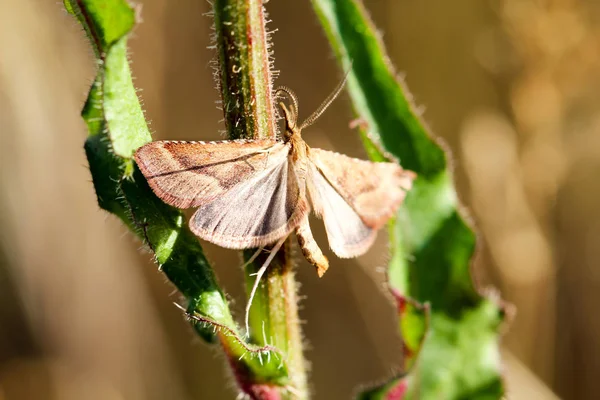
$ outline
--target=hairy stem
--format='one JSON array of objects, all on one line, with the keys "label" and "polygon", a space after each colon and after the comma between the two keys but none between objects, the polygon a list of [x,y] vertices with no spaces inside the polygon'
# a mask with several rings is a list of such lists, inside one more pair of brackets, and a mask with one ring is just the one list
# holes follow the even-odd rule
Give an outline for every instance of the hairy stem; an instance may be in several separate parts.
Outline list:
[{"label": "hairy stem", "polygon": [[265,15],[261,0],[217,0],[213,3],[218,56],[219,57],[218,78],[222,97],[224,114],[228,132],[231,138],[251,138],[256,139],[275,138],[276,132],[275,115],[272,98],[272,88],[267,34],[265,24]]},{"label": "hairy stem", "polygon": [[[305,367],[303,355],[301,331],[299,325],[297,303],[298,305],[297,286],[294,274],[290,248],[291,244],[289,238],[271,264],[257,291],[250,312],[250,324],[253,341],[260,346],[274,346],[286,356],[290,382],[293,391],[291,398],[298,399],[298,394],[302,394],[301,398],[308,398]],[[247,292],[251,290],[255,279],[254,275],[269,254],[264,253],[253,263],[247,266],[245,271]],[[252,252],[248,251],[246,256]]]},{"label": "hairy stem", "polygon": [[[261,0],[214,0],[214,12],[217,50],[219,59],[217,72],[222,98],[224,115],[228,132],[231,138],[263,139],[276,137],[277,132],[272,90],[268,34],[266,28],[266,15]],[[249,387],[247,382],[241,385],[243,390],[254,398],[308,398],[306,376],[297,308],[297,296],[290,251],[289,239],[270,266],[257,291],[250,313],[250,336],[256,344],[273,346],[281,351],[287,362],[290,385],[278,391],[277,397],[273,397],[273,391]],[[253,275],[268,256],[265,252],[244,270],[249,294],[255,279]],[[247,260],[255,251],[250,249],[245,255]]]}]

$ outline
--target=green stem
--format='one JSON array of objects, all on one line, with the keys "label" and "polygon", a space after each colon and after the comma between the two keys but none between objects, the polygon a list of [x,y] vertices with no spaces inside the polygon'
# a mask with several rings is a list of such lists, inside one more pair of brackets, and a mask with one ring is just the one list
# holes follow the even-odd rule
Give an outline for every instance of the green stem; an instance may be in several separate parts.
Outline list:
[{"label": "green stem", "polygon": [[[290,383],[294,391],[292,398],[308,398],[308,392],[301,334],[298,317],[298,301],[297,290],[290,250],[291,244],[289,238],[271,264],[261,282],[254,298],[250,312],[250,324],[253,341],[260,346],[273,346],[286,356]],[[250,292],[255,281],[255,274],[267,257],[269,253],[259,256],[255,263],[249,264],[245,271],[247,292]],[[246,251],[246,256],[251,255],[252,251]]]},{"label": "green stem", "polygon": [[226,125],[230,138],[244,138],[263,139],[276,137],[275,114],[273,104],[270,65],[264,10],[262,6],[262,0],[216,0],[213,4],[219,66],[218,73]]},{"label": "green stem", "polygon": [[[266,30],[265,13],[261,0],[214,0],[214,11],[216,38],[219,61],[218,73],[226,125],[230,138],[248,138],[252,139],[277,138],[276,117],[273,101],[268,35]],[[252,340],[261,346],[270,345],[280,350],[285,358],[288,368],[290,390],[279,390],[279,398],[308,398],[305,366],[297,306],[297,289],[291,261],[290,244],[288,240],[273,261],[257,290],[250,313],[250,328]],[[246,284],[249,292],[255,280],[254,274],[266,259],[266,253],[245,269]],[[256,398],[272,398],[272,394],[262,395],[242,385],[246,392]],[[247,259],[255,250],[250,250],[245,253]]]}]

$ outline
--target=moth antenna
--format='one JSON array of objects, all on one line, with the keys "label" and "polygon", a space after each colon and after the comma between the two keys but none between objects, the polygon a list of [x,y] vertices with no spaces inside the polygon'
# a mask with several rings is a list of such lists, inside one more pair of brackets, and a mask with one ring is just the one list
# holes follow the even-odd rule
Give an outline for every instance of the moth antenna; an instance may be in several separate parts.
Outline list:
[{"label": "moth antenna", "polygon": [[280,92],[281,92],[287,95],[292,102],[293,103],[293,107],[295,111],[295,115],[298,116],[299,105],[298,98],[294,92],[289,88],[285,86],[279,86],[275,91],[275,96],[279,96]]},{"label": "moth antenna", "polygon": [[255,282],[251,291],[246,309],[245,318],[245,326],[248,337],[250,332],[249,325],[249,314],[252,303],[254,297],[260,281],[261,277],[263,276],[271,262],[287,238],[288,237],[284,237],[272,248],[271,253],[261,267],[257,272]]},{"label": "moth antenna", "polygon": [[304,121],[300,126],[300,130],[301,130],[313,124],[324,112],[330,105],[338,96],[344,87],[347,81],[351,68],[346,72],[346,73],[343,79],[337,86],[313,113],[307,118]]},{"label": "moth antenna", "polygon": [[282,86],[277,88],[275,92],[275,96],[278,97],[282,93],[286,95],[290,99],[292,103],[288,110],[290,114],[290,121],[287,122],[293,122],[293,127],[295,128],[297,124],[298,115],[299,111],[299,104],[298,99],[295,93],[289,88],[285,86]]},{"label": "moth antenna", "polygon": [[243,269],[244,268],[248,265],[252,263],[264,249],[264,247],[259,247],[256,252],[243,264],[241,268]]}]

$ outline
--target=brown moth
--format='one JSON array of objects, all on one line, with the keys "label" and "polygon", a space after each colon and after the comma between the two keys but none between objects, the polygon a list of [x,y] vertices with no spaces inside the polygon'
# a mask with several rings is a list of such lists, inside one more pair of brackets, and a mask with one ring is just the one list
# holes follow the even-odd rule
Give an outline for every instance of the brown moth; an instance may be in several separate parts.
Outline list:
[{"label": "brown moth", "polygon": [[160,141],[148,143],[137,150],[135,160],[155,194],[166,203],[179,208],[198,208],[189,223],[190,229],[200,238],[224,247],[235,249],[259,248],[252,261],[265,246],[275,244],[268,259],[258,273],[257,281],[287,237],[295,230],[303,255],[317,268],[318,275],[322,276],[328,267],[328,261],[313,238],[308,222],[310,203],[316,214],[323,219],[330,247],[338,257],[349,258],[364,254],[372,244],[378,231],[395,213],[412,184],[415,174],[392,162],[377,163],[348,157],[334,152],[310,148],[301,137],[301,130],[312,125],[338,95],[345,84],[345,79],[309,118],[298,126],[298,101],[294,93],[286,87],[279,88],[275,94],[286,94],[291,101],[289,108],[283,103],[279,104],[285,116],[285,131],[281,139],[239,140],[208,142]]},{"label": "brown moth", "polygon": [[314,123],[343,88],[344,80],[311,116],[297,126],[298,102],[293,92],[284,86],[276,91],[287,94],[292,101],[289,108],[280,103],[285,116],[286,128],[282,140],[238,140],[207,142],[157,141],[146,144],[136,151],[135,160],[156,195],[168,204],[182,209],[198,207],[189,224],[191,230],[201,238],[226,248],[239,249],[262,247],[275,243],[295,230],[304,254],[322,276],[328,267],[328,262],[314,241],[308,225],[309,197],[316,215],[323,218],[330,246],[333,252],[341,258],[355,257],[365,253],[374,241],[376,233],[394,213],[411,187],[415,174],[391,162],[376,163],[348,157],[334,152],[310,148],[301,138],[301,131]]}]

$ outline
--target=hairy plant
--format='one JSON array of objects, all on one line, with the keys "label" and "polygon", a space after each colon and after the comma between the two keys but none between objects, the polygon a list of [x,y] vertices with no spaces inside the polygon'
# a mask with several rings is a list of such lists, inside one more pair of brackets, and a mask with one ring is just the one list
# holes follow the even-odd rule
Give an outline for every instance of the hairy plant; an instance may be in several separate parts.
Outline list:
[{"label": "hairy plant", "polygon": [[[476,238],[461,216],[445,153],[432,138],[414,109],[405,86],[396,77],[376,30],[359,0],[311,0],[341,66],[349,72],[348,89],[356,113],[360,120],[360,133],[370,157],[376,161],[395,159],[419,175],[414,188],[389,228],[392,256],[388,273],[390,289],[396,300],[403,345],[401,372],[380,386],[359,393],[361,399],[491,399],[503,396],[497,331],[504,313],[495,301],[480,296],[471,280],[469,266]],[[118,216],[152,251],[160,269],[186,299],[185,312],[198,334],[208,342],[221,344],[241,392],[255,399],[310,398],[298,320],[296,287],[288,243],[284,246],[259,287],[250,316],[250,335],[245,335],[233,319],[225,297],[199,243],[187,227],[181,212],[161,202],[152,192],[132,159],[135,149],[152,140],[132,82],[126,54],[128,36],[136,22],[135,10],[124,0],[65,0],[66,9],[76,16],[88,35],[98,62],[98,72],[82,112],[90,133],[84,145],[100,207]],[[216,0],[212,4],[216,35],[217,63],[216,77],[220,88],[227,131],[231,138],[273,138],[277,130],[272,91],[269,43],[262,0]],[[255,281],[252,275],[263,262],[259,259],[244,268],[248,288]]]}]

